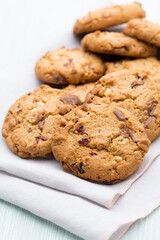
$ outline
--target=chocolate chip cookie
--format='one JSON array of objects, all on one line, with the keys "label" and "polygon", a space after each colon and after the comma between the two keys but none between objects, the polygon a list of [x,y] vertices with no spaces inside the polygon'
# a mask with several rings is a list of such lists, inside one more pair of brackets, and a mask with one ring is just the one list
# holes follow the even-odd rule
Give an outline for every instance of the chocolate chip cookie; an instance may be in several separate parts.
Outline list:
[{"label": "chocolate chip cookie", "polygon": [[150,69],[150,71],[156,69],[160,71],[160,62],[157,58],[153,57],[149,57],[147,58],[143,58],[137,59],[127,58],[119,60],[112,62],[106,62],[106,74],[124,69],[131,70],[139,69],[140,70]]},{"label": "chocolate chip cookie", "polygon": [[145,72],[125,70],[121,70],[119,71],[107,74],[103,77],[97,82],[92,90],[87,94],[86,98],[86,102],[90,103],[89,102],[97,104],[101,104],[102,102],[107,104],[111,104],[115,103],[119,106],[125,108],[134,114],[144,126],[149,139],[152,141],[157,138],[160,134],[160,85],[154,81],[153,77],[149,75],[149,72]]},{"label": "chocolate chip cookie", "polygon": [[109,7],[104,8],[93,12],[91,12],[86,16],[81,19],[77,20],[74,26],[74,30],[73,30],[75,34],[78,34],[90,32],[97,30],[101,30],[109,27],[121,24],[127,22],[131,19],[138,18],[143,18],[145,17],[145,13],[141,6],[141,4],[137,2],[133,2],[132,4],[122,5],[117,5]]},{"label": "chocolate chip cookie", "polygon": [[104,74],[105,70],[105,66],[101,59],[97,56],[93,54],[84,52],[82,49],[68,49],[64,47],[54,51],[49,52],[38,61],[35,68],[35,71],[37,78],[47,83],[58,85],[76,84],[83,83],[93,82],[97,80]]},{"label": "chocolate chip cookie", "polygon": [[138,19],[134,19],[130,21],[129,21],[124,30],[124,33],[130,36],[135,37],[139,39],[149,43],[157,46],[160,47],[160,25],[158,24],[153,23],[147,20]]},{"label": "chocolate chip cookie", "polygon": [[142,162],[145,154],[148,150],[150,143],[145,133],[145,131],[141,123],[130,113],[124,109],[116,106],[112,107],[105,104],[98,105],[92,104],[86,104],[76,108],[62,118],[61,127],[55,131],[52,141],[52,150],[56,159],[61,162],[62,166],[65,170],[71,171],[76,175],[82,178],[87,179],[92,181],[103,182],[107,184],[112,184],[121,181],[129,176],[138,169]]},{"label": "chocolate chip cookie", "polygon": [[156,48],[151,45],[148,44],[141,41],[125,35],[123,33],[117,32],[105,32],[95,31],[97,32],[90,33],[84,36],[84,37],[81,42],[82,46],[84,50],[94,52],[106,54],[118,55],[134,57],[146,57],[155,56],[157,52]]},{"label": "chocolate chip cookie", "polygon": [[112,62],[106,62],[106,74],[124,69],[129,70],[134,70],[141,71],[145,70],[147,72],[148,69],[148,74],[154,78],[154,81],[157,81],[157,83],[160,83],[160,62],[157,58],[153,57],[147,57],[149,58],[135,59],[125,59]]},{"label": "chocolate chip cookie", "polygon": [[68,113],[71,109],[81,103],[78,97],[74,95],[69,94],[63,90],[54,89],[48,86],[42,85],[31,93],[26,94],[19,99],[11,106],[5,119],[3,125],[2,134],[11,150],[16,154],[23,158],[28,158],[45,157],[51,154],[51,138],[57,125],[64,114]]},{"label": "chocolate chip cookie", "polygon": [[82,103],[83,102],[85,101],[86,94],[94,87],[94,83],[85,83],[87,84],[77,85],[69,85],[63,90],[67,91],[67,92],[75,95],[78,96]]}]

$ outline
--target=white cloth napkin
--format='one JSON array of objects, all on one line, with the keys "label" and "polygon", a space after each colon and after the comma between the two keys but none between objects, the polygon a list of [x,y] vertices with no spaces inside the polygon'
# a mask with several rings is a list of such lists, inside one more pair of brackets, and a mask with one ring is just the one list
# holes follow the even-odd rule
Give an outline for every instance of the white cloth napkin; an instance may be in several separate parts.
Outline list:
[{"label": "white cloth napkin", "polygon": [[143,176],[136,181],[129,190],[111,209],[107,209],[80,197],[69,194],[43,186],[40,184],[36,184],[30,181],[25,180],[6,173],[0,172],[0,198],[26,209],[37,215],[49,220],[66,229],[88,240],[116,240],[120,238],[130,226],[134,222],[138,219],[143,218],[160,205],[160,193],[159,189],[160,175],[160,169],[159,158],[148,169]]},{"label": "white cloth napkin", "polygon": [[[37,215],[49,220],[86,239],[101,240],[114,240],[120,238],[133,222],[148,215],[151,211],[160,205],[160,196],[159,185],[160,179],[159,172],[160,168],[159,159],[159,145],[160,139],[157,139],[152,145],[139,170],[129,178],[122,182],[114,185],[108,186],[100,184],[92,183],[76,177],[72,174],[63,171],[59,163],[52,159],[42,160],[25,160],[21,159],[12,153],[7,146],[1,136],[0,138],[0,198],[17,205],[30,211]],[[14,69],[8,69],[0,72],[0,80],[1,84],[0,93],[0,129],[6,113],[11,104],[18,98],[27,92],[32,90],[40,85],[40,82],[36,80],[33,70],[37,57],[41,55],[41,45],[39,53],[35,53],[33,57],[27,64],[22,62]],[[65,45],[70,47],[79,45],[78,41],[71,35],[71,31],[67,33],[68,29],[65,25],[63,34],[57,33],[52,45],[52,49]],[[80,0],[75,4],[82,4],[84,8],[78,8],[78,12],[72,12],[74,19],[77,14],[80,16],[93,9],[106,5],[106,1],[101,2],[97,1],[88,1]],[[142,1],[150,19],[156,17],[158,3],[156,0],[151,9],[149,1]],[[107,4],[116,4],[118,1],[107,1]],[[69,15],[67,20],[70,24],[72,21]],[[69,9],[73,1],[69,0]],[[133,1],[121,1],[121,3],[131,2]],[[57,10],[53,9],[53,15]],[[67,25],[70,29],[73,26]]]},{"label": "white cloth napkin", "polygon": [[120,197],[126,193],[126,192],[131,186],[147,169],[160,153],[157,149],[160,141],[158,138],[152,145],[143,162],[140,168],[131,176],[124,181],[121,182],[114,185],[110,185],[98,184],[87,181],[79,178],[75,176],[71,173],[63,171],[60,163],[56,161],[53,157],[51,159],[43,160],[38,159],[34,160],[27,160],[19,158],[10,151],[7,146],[3,139],[1,144],[3,151],[2,149],[0,164],[0,170],[21,178],[58,190],[87,199],[91,201],[101,205],[107,208],[111,208]]}]

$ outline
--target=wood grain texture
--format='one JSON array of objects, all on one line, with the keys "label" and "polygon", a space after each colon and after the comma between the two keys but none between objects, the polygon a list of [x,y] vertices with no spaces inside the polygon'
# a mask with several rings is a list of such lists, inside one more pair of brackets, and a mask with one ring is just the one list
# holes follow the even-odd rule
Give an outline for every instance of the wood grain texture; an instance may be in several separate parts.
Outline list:
[{"label": "wood grain texture", "polygon": [[[82,239],[65,230],[50,222],[36,216],[27,211],[6,202],[0,200],[0,240],[59,240],[82,240]],[[160,207],[154,211],[146,218],[135,223],[131,227],[121,239],[122,240],[160,240]]]},{"label": "wood grain texture", "polygon": [[0,240],[54,240],[78,240],[82,239],[68,232],[54,224],[48,221],[34,215],[29,212],[22,209],[4,201],[0,200]]}]

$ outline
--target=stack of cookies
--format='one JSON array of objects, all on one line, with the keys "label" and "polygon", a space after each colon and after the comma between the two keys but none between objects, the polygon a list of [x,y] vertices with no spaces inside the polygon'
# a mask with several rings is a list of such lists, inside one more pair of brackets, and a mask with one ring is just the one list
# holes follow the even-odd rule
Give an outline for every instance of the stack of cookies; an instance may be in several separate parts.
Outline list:
[{"label": "stack of cookies", "polygon": [[[149,148],[151,142],[160,135],[160,63],[156,57],[157,49],[160,44],[160,26],[143,19],[146,15],[140,3],[136,2],[126,5],[112,6],[90,13],[85,17],[76,21],[74,28],[74,34],[86,34],[81,41],[82,49],[69,49],[65,47],[49,52],[37,61],[35,69],[36,76],[42,81],[53,86],[42,85],[31,93],[27,93],[15,102],[10,108],[4,122],[2,134],[11,150],[21,158],[36,158],[41,157],[45,158],[53,153],[57,161],[61,162],[63,169],[72,172],[79,177],[93,181],[111,184],[121,181],[135,172],[140,166]],[[120,32],[100,31],[107,28],[127,22],[124,33]],[[104,61],[104,56],[107,56],[107,62]]]}]

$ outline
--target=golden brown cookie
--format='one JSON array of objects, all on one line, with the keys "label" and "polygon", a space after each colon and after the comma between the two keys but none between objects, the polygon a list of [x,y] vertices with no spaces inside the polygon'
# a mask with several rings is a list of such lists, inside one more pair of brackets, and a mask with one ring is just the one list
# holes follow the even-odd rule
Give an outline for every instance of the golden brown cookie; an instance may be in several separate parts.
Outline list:
[{"label": "golden brown cookie", "polygon": [[102,182],[108,184],[112,184],[121,181],[129,176],[138,169],[142,162],[145,154],[148,150],[150,143],[146,135],[142,124],[130,113],[126,110],[115,106],[113,107],[103,104],[99,105],[87,104],[76,108],[62,118],[62,126],[56,130],[52,140],[52,150],[56,159],[61,162],[63,168],[72,172],[79,177],[93,181]]},{"label": "golden brown cookie", "polygon": [[78,19],[74,25],[74,30],[73,30],[75,34],[78,34],[90,32],[97,30],[100,30],[113,26],[128,22],[130,19],[139,18],[143,18],[145,17],[145,13],[141,6],[141,4],[137,2],[133,2],[132,4],[122,5],[117,5],[109,7],[104,8],[93,12],[91,12],[86,16],[81,19]]},{"label": "golden brown cookie", "polygon": [[137,71],[123,70],[107,74],[103,77],[96,83],[94,88],[87,94],[86,98],[86,102],[90,103],[89,102],[97,104],[104,103],[108,104],[115,103],[122,107],[123,107],[132,112],[139,120],[144,126],[147,134],[150,140],[152,141],[157,138],[160,134],[160,85],[154,81],[154,79],[150,76],[148,72],[142,71],[144,72]]},{"label": "golden brown cookie", "polygon": [[38,61],[35,68],[35,71],[37,78],[47,83],[58,85],[77,84],[82,83],[93,82],[97,80],[104,74],[105,70],[105,66],[101,59],[97,56],[91,53],[87,53],[85,52],[81,49],[68,49],[64,47],[60,48],[60,49],[49,52],[39,60]]},{"label": "golden brown cookie", "polygon": [[155,56],[157,52],[156,48],[148,44],[141,41],[125,35],[123,33],[117,32],[103,32],[97,31],[92,33],[85,35],[81,42],[82,46],[84,50],[94,52],[106,54],[118,55],[134,57],[146,57]]},{"label": "golden brown cookie", "polygon": [[160,62],[157,58],[153,57],[147,57],[149,58],[145,58],[135,59],[127,58],[119,60],[112,62],[106,62],[106,74],[124,69],[129,70],[141,70],[150,69],[151,71],[155,69],[160,70]]},{"label": "golden brown cookie", "polygon": [[125,59],[112,62],[106,62],[106,74],[124,69],[129,70],[134,70],[141,71],[145,70],[147,72],[148,70],[148,74],[154,78],[154,81],[157,81],[157,83],[160,83],[160,62],[157,58],[153,57],[148,57],[150,58],[134,59]]},{"label": "golden brown cookie", "polygon": [[50,86],[40,85],[42,86],[33,91],[33,93],[29,93],[23,96],[19,99],[11,106],[5,119],[3,125],[2,134],[6,141],[10,149],[16,154],[23,158],[47,157],[51,153],[51,138],[54,131],[62,116],[68,112],[74,107],[81,103],[78,97],[74,95],[69,94],[63,90],[54,89],[49,87]]},{"label": "golden brown cookie", "polygon": [[67,92],[75,95],[78,96],[82,103],[83,102],[85,101],[86,94],[94,87],[94,83],[85,83],[87,84],[77,85],[69,85],[63,90],[67,91]]},{"label": "golden brown cookie", "polygon": [[130,36],[135,37],[139,39],[149,43],[157,46],[160,47],[160,25],[158,24],[153,23],[147,20],[138,19],[134,19],[130,21],[129,21],[124,30],[124,33]]}]

